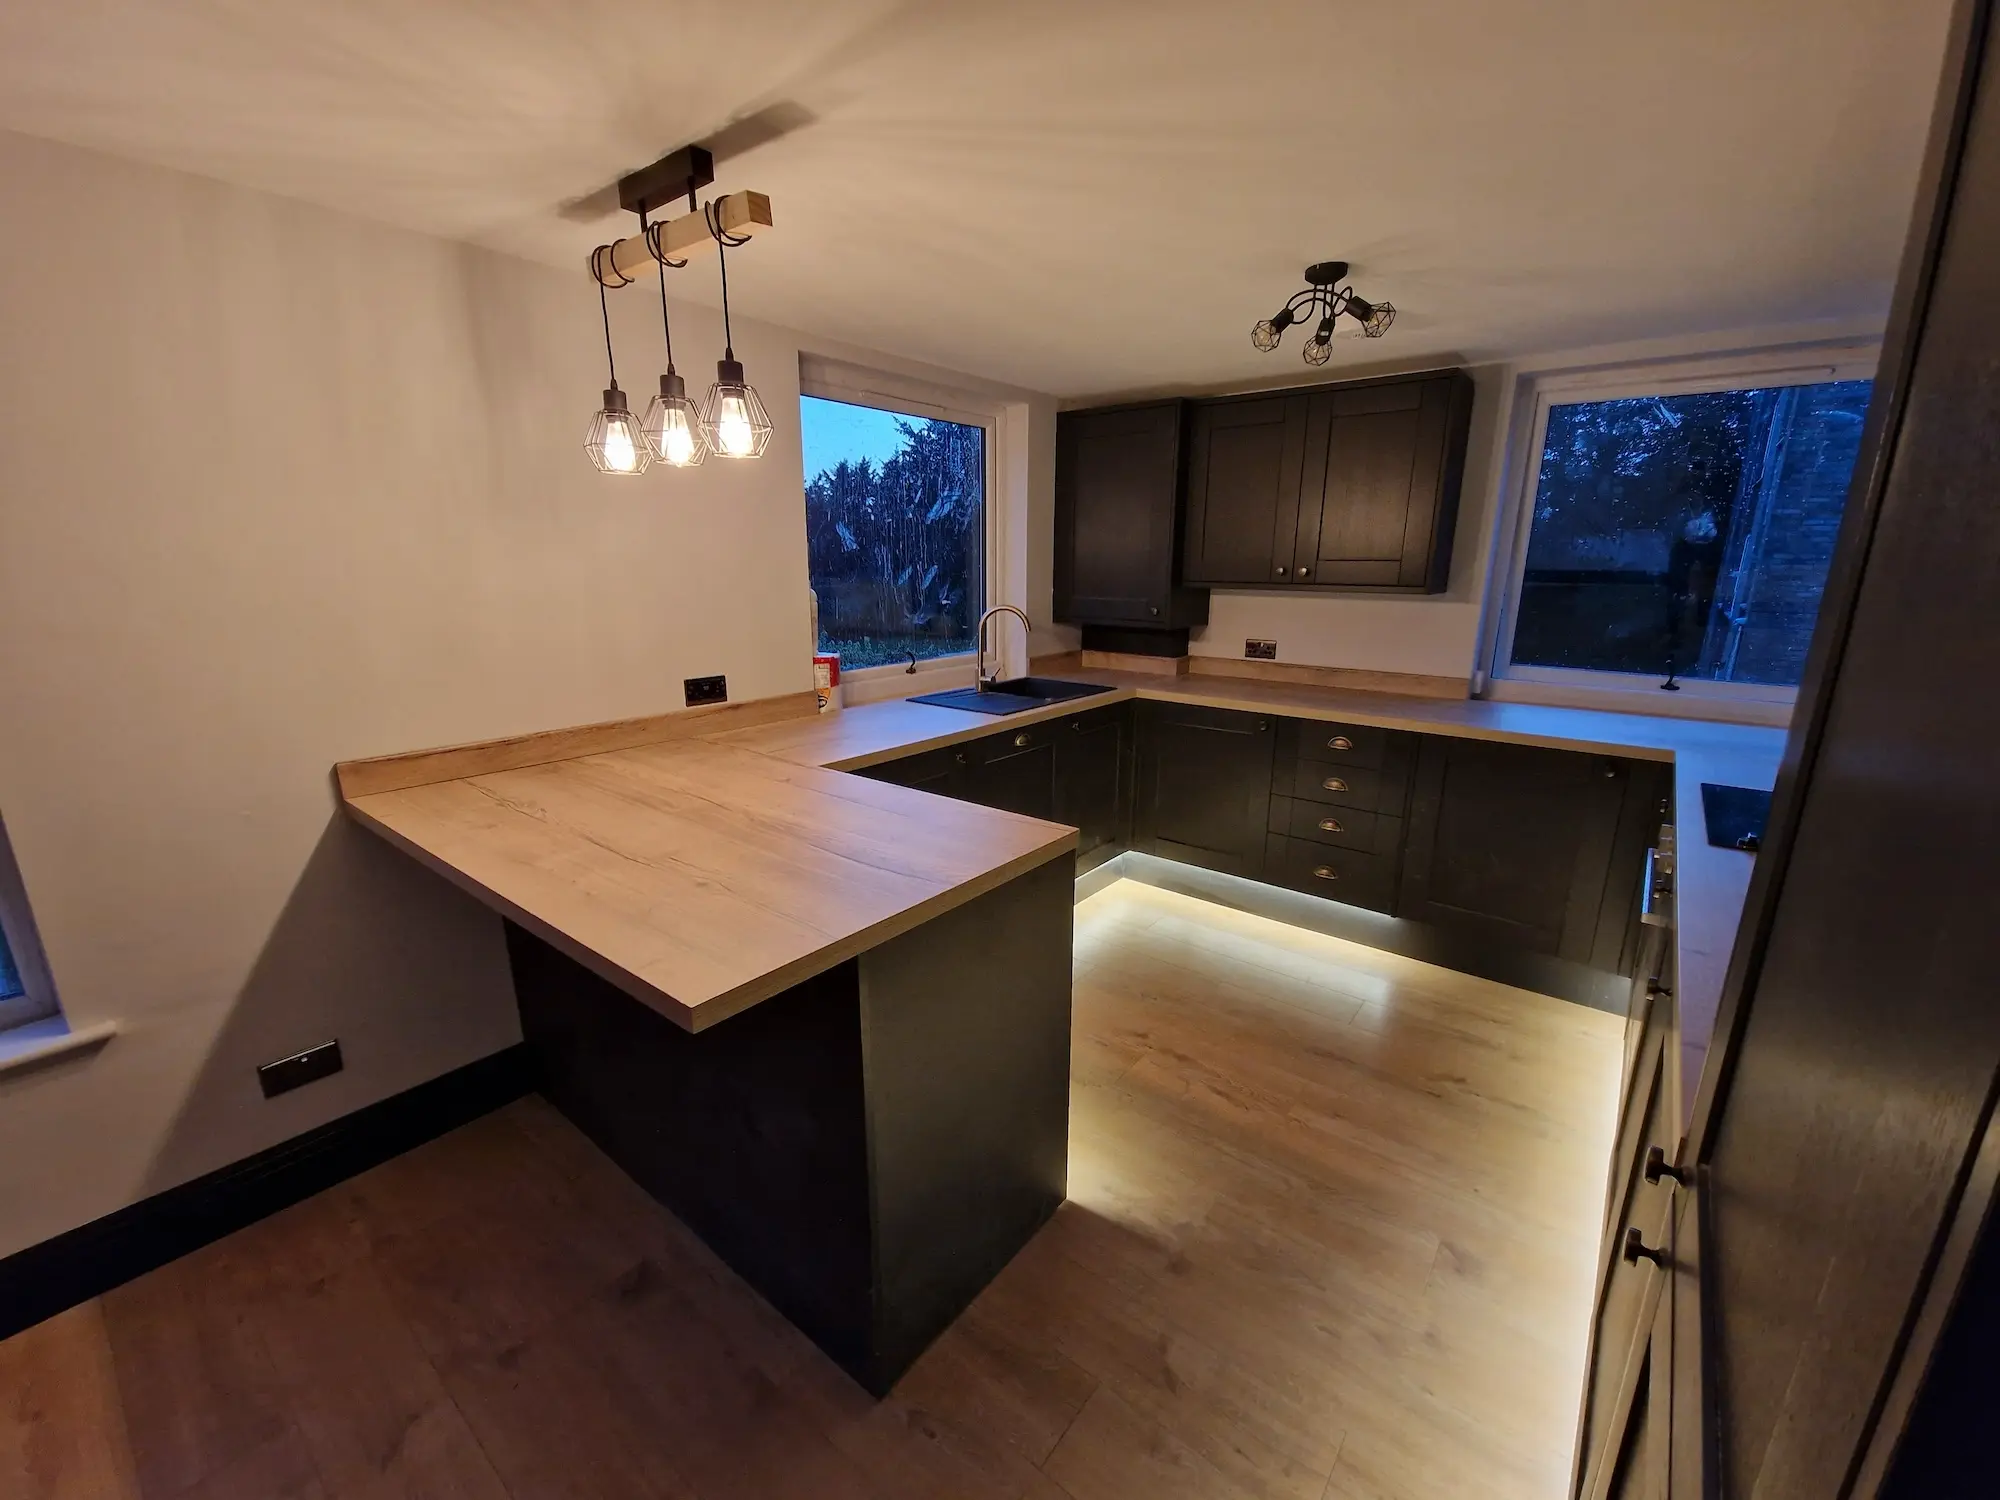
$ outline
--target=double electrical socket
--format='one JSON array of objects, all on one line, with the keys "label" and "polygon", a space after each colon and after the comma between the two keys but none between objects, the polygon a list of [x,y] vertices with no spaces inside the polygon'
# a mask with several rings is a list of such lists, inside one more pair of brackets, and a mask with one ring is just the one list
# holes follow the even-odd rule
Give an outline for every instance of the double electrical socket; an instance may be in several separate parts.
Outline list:
[{"label": "double electrical socket", "polygon": [[1277,644],[1275,640],[1250,638],[1245,641],[1244,655],[1245,659],[1268,660],[1277,660]]}]

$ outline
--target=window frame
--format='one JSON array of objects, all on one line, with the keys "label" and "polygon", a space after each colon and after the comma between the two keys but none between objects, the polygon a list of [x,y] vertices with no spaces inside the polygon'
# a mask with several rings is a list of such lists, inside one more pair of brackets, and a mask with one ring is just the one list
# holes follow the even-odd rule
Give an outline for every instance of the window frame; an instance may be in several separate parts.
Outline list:
[{"label": "window frame", "polygon": [[22,995],[0,999],[0,1037],[14,1029],[63,1014],[4,822],[0,816],[0,929],[23,985]]},{"label": "window frame", "polygon": [[[1511,661],[1550,413],[1553,406],[1652,396],[1672,396],[1878,378],[1880,342],[1852,341],[1807,349],[1769,349],[1674,360],[1540,372],[1524,377],[1525,392],[1519,402],[1519,460],[1511,466],[1500,535],[1502,550],[1494,630],[1485,661],[1490,697],[1602,696],[1608,705],[1631,709],[1634,697],[1659,696],[1657,677],[1645,674],[1519,664]],[[1670,713],[1706,701],[1721,716],[1732,711],[1788,713],[1797,698],[1796,686],[1678,678],[1678,703],[1655,710]]]},{"label": "window frame", "polygon": [[[901,416],[942,420],[983,430],[982,510],[980,531],[982,612],[991,607],[999,590],[997,561],[998,521],[995,499],[999,480],[997,452],[1002,411],[997,403],[990,407],[972,397],[904,377],[816,360],[801,370],[798,395],[870,408]],[[889,663],[842,672],[843,683],[865,683],[911,674],[908,663]],[[920,659],[915,673],[972,668],[976,652],[958,652]],[[802,522],[806,481],[801,463]]]}]

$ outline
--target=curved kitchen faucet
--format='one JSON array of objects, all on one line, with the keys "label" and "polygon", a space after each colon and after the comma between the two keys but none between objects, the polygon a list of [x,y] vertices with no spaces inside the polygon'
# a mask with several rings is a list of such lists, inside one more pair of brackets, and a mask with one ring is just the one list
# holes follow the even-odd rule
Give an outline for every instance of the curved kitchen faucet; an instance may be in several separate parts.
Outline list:
[{"label": "curved kitchen faucet", "polygon": [[999,605],[987,609],[980,618],[976,631],[975,674],[977,690],[981,692],[992,691],[998,680],[998,661],[996,656],[996,670],[989,676],[985,666],[988,622],[995,616],[1001,614],[1012,614],[1020,619],[1024,628],[1024,642],[1032,633],[1032,624],[1024,611],[1011,605]]}]

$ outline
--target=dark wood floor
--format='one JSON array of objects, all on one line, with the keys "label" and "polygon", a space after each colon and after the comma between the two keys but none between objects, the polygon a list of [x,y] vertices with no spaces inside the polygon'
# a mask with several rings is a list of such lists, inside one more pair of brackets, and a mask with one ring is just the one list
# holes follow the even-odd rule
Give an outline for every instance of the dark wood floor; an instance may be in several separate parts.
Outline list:
[{"label": "dark wood floor", "polygon": [[1071,1203],[882,1403],[870,1400],[539,1100],[524,1101],[0,1345],[0,1496],[25,1500],[380,1500],[390,1497],[613,1500],[1169,1500],[1198,1496],[1317,1500],[1556,1500],[1567,1470],[1619,1043],[1613,1018],[1125,883],[1080,907]]}]

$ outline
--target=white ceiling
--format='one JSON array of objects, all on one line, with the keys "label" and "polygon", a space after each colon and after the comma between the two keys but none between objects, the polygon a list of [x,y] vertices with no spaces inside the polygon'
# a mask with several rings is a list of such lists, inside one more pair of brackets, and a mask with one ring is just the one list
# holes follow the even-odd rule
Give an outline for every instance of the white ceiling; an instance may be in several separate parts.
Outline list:
[{"label": "white ceiling", "polygon": [[[622,0],[14,0],[0,11],[0,125],[238,182],[571,267],[631,221],[578,206],[625,171],[739,120],[716,190],[752,187],[772,195],[778,228],[731,259],[732,300],[741,313],[1063,396],[1303,376],[1295,348],[1259,356],[1246,331],[1295,289],[1307,260],[1349,258],[1359,290],[1402,309],[1388,340],[1336,344],[1338,362],[1509,355],[1661,334],[1881,313],[1896,267],[1941,54],[1949,0],[1553,0],[1511,5],[1488,0],[1000,0],[899,4],[884,0]],[[684,294],[713,302],[711,275],[683,276]]]}]

